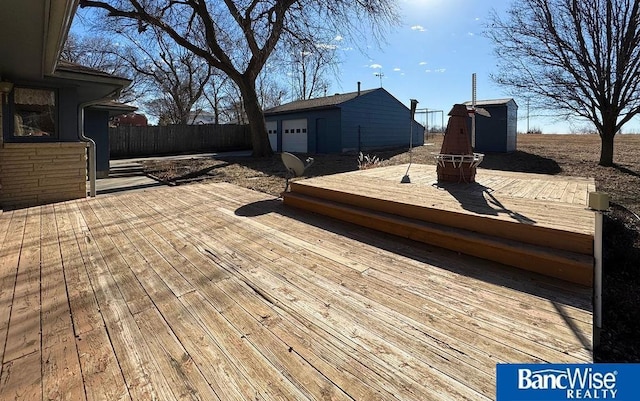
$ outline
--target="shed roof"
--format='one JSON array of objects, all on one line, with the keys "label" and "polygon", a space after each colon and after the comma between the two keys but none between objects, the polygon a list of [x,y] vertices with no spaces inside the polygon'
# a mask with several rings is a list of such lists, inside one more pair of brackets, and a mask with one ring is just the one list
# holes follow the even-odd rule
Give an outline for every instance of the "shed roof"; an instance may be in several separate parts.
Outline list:
[{"label": "shed roof", "polygon": [[[476,106],[494,106],[505,105],[511,101],[515,102],[513,98],[504,98],[502,99],[478,100],[476,102]],[[465,105],[470,106],[472,103],[472,101],[468,101],[463,103]]]},{"label": "shed roof", "polygon": [[375,89],[363,90],[359,92],[353,92],[311,99],[295,101],[271,108],[264,111],[265,116],[266,115],[308,110],[332,108],[348,101],[378,90],[385,90],[382,88],[377,88]]}]

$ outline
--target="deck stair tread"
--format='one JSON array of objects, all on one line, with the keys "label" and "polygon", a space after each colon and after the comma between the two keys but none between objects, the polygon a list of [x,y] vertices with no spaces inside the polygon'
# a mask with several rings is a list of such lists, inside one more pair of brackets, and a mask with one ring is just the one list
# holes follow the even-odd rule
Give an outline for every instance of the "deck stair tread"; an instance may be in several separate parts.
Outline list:
[{"label": "deck stair tread", "polygon": [[312,180],[293,182],[290,192],[283,195],[285,204],[396,235],[467,254],[585,285],[592,285],[593,258],[592,253],[593,237],[586,233],[557,229],[491,217],[427,207],[413,203],[399,196],[398,200],[391,200],[393,187],[388,196],[377,198],[357,190],[341,190],[332,186],[333,181],[324,188]]}]

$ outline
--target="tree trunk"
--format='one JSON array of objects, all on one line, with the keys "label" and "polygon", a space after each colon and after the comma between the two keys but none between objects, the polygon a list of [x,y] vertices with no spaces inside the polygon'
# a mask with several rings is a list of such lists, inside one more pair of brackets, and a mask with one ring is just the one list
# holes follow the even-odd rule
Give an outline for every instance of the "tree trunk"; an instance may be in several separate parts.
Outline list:
[{"label": "tree trunk", "polygon": [[614,165],[613,160],[614,141],[615,133],[615,127],[607,127],[605,126],[603,131],[600,135],[601,141],[601,149],[600,156],[599,165],[609,167]]},{"label": "tree trunk", "polygon": [[239,89],[243,98],[243,102],[245,111],[250,128],[253,152],[253,157],[267,157],[273,154],[266,129],[266,125],[255,87],[255,82],[248,79],[243,76],[242,82],[238,82]]}]

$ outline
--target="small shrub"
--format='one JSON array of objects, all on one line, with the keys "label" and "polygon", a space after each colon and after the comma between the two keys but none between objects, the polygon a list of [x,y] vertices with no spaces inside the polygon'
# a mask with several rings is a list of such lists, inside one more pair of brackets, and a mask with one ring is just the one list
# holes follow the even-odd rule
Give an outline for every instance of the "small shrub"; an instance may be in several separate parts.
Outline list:
[{"label": "small shrub", "polygon": [[373,156],[369,155],[365,155],[361,152],[360,151],[358,158],[358,166],[359,170],[364,170],[373,168],[377,167],[381,164],[382,160],[377,156],[373,155]]}]

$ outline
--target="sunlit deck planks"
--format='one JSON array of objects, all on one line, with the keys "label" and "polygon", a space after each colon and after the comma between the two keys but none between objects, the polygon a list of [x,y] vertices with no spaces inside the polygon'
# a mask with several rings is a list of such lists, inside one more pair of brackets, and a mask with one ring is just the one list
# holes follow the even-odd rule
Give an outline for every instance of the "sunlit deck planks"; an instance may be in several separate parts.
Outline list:
[{"label": "sunlit deck planks", "polygon": [[437,183],[435,165],[412,165],[410,169],[411,183],[400,183],[408,165],[377,168],[300,180],[291,184],[291,191],[285,194],[284,199],[286,204],[368,227],[468,254],[590,286],[593,278],[593,244],[595,220],[594,213],[586,208],[586,200],[589,192],[595,190],[594,179],[485,170],[479,169],[474,183]]},{"label": "sunlit deck planks", "polygon": [[494,264],[283,207],[278,199],[227,184],[200,184],[104,197],[7,212],[0,215],[0,345],[2,365],[0,392],[1,399],[143,400],[152,399],[244,400],[249,399],[327,399],[390,400],[493,399],[496,362],[563,361],[591,361],[591,324],[590,293],[585,288]]},{"label": "sunlit deck planks", "polygon": [[583,234],[593,235],[594,225],[594,214],[586,210],[588,192],[595,191],[595,181],[591,178],[547,175],[478,169],[475,184],[448,184],[438,187],[435,166],[415,164],[409,169],[411,184],[401,184],[400,180],[407,170],[407,165],[384,167],[320,177],[298,181],[298,184],[392,200],[433,208],[444,211],[484,217],[510,222],[523,222],[533,225]]}]

